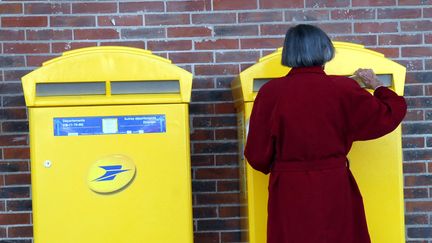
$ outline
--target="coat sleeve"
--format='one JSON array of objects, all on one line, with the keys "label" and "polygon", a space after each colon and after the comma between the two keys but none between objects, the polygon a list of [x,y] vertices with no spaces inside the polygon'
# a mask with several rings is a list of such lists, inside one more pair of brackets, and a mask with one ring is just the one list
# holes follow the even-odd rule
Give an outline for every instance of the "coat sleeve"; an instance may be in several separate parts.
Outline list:
[{"label": "coat sleeve", "polygon": [[275,139],[272,118],[275,106],[274,99],[271,95],[265,95],[260,90],[255,100],[249,122],[249,126],[246,144],[244,154],[247,159],[249,164],[255,169],[267,175],[270,171],[275,152]]},{"label": "coat sleeve", "polygon": [[349,129],[350,132],[354,141],[359,140],[364,140],[375,139],[393,131],[402,121],[406,113],[407,108],[405,100],[402,96],[398,96],[395,92],[385,87],[378,87],[372,95],[352,81],[354,84],[351,86],[349,100],[350,105],[348,108],[349,117],[348,118],[350,124]]}]

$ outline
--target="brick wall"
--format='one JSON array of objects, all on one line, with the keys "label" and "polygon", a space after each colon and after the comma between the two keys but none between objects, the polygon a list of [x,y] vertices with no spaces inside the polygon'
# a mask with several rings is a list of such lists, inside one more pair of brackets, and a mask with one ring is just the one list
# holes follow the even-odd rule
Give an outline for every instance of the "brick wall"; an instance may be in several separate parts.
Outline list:
[{"label": "brick wall", "polygon": [[281,46],[284,34],[290,25],[305,22],[318,25],[328,32],[333,39],[358,43],[380,52],[407,67],[406,97],[409,105],[409,111],[403,125],[404,160],[407,236],[410,243],[432,242],[432,198],[432,56],[432,0],[219,0],[106,1],[0,1],[0,128],[0,242],[32,242],[30,177],[27,116],[21,88],[20,77],[40,66],[42,62],[59,55],[64,51],[82,47],[102,45],[123,45],[149,49],[194,73],[192,100],[190,107],[195,242],[237,242],[241,231],[239,213],[239,186],[237,153],[236,120],[229,84],[237,74],[252,64],[260,57]]}]

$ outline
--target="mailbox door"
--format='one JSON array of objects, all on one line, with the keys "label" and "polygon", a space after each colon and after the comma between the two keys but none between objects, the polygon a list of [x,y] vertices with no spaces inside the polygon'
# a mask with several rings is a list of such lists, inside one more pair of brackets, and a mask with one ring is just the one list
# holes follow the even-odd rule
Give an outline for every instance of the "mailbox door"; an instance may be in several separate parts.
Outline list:
[{"label": "mailbox door", "polygon": [[[29,109],[30,116],[32,177],[35,243],[51,243],[62,242],[69,243],[86,242],[90,243],[149,242],[159,243],[174,242],[193,242],[192,219],[191,183],[189,153],[188,104],[167,104],[163,105],[98,106],[82,107],[41,107]],[[122,187],[102,192],[95,191],[90,184],[112,182],[120,178],[122,172],[132,169],[113,164],[103,167],[106,171],[101,176],[91,177],[91,170],[95,168],[101,169],[104,159],[112,156],[123,156],[130,159],[136,170],[134,176]],[[152,124],[159,129],[148,129],[157,117],[160,124]],[[129,120],[120,129],[119,119]],[[103,126],[97,123],[104,119]],[[140,129],[140,121],[143,125]]]}]

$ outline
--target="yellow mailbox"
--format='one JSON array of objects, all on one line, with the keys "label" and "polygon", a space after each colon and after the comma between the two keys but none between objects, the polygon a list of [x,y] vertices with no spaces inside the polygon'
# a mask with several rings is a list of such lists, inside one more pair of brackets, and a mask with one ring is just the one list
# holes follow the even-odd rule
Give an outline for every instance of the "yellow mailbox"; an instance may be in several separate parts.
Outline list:
[{"label": "yellow mailbox", "polygon": [[[405,243],[402,159],[401,136],[401,130],[400,125],[395,131],[381,138],[375,140],[362,142],[355,142],[348,156],[351,163],[351,169],[359,185],[364,201],[367,220],[372,242],[383,243]],[[243,150],[247,134],[248,120],[250,116],[254,100],[260,87],[270,79],[286,75],[290,69],[281,65],[282,47],[275,52],[260,59],[257,63],[241,73],[232,83],[233,94],[238,112],[240,151],[241,186],[242,198],[247,206],[242,215],[248,218],[244,227],[248,229],[243,237],[251,243],[262,243],[266,241],[267,204],[268,193],[267,189],[268,183],[268,176],[254,170],[246,162],[243,156]],[[362,45],[340,42],[334,42],[336,53],[335,58],[325,66],[326,74],[350,76],[359,68],[372,68],[386,85],[401,95],[403,94],[405,74],[406,71],[404,67],[386,58],[382,54],[366,49]]]},{"label": "yellow mailbox", "polygon": [[66,52],[60,57],[45,62],[43,66],[22,78],[24,93],[29,115],[32,183],[34,238],[36,243],[123,243],[165,243],[172,242],[193,243],[193,232],[188,115],[192,78],[190,73],[172,64],[170,60],[154,55],[149,51],[124,47],[92,47]]}]

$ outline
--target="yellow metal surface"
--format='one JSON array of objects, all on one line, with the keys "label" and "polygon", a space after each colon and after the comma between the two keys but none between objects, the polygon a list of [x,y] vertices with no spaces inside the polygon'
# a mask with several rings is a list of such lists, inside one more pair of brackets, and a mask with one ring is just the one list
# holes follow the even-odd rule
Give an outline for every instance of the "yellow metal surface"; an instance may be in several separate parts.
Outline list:
[{"label": "yellow metal surface", "polygon": [[[364,201],[367,220],[372,242],[385,243],[405,243],[402,159],[401,132],[400,125],[395,131],[381,138],[375,140],[362,142],[355,142],[348,156],[351,162],[351,168],[360,188]],[[378,74],[392,74],[392,83],[390,88],[396,91],[399,95],[403,94],[405,75],[404,67],[386,58],[382,54],[366,49],[360,45],[348,43],[335,42],[336,54],[335,58],[325,66],[326,74],[350,76],[359,68],[371,68]],[[252,66],[240,74],[232,83],[233,94],[238,112],[238,119],[244,121],[245,126],[238,128],[243,130],[239,147],[244,147],[247,122],[250,116],[254,99],[257,93],[253,89],[255,79],[268,79],[283,76],[289,72],[289,68],[280,65],[282,49],[278,49],[276,52],[260,59],[258,63]],[[260,243],[265,242],[266,236],[267,206],[268,190],[267,192],[268,177],[253,169],[241,158],[242,178],[242,191],[245,202],[248,206],[246,211],[248,219],[246,227],[248,231],[242,238],[248,238],[250,243]]]},{"label": "yellow metal surface", "polygon": [[[163,105],[102,106],[84,107],[60,107],[30,108],[31,153],[33,208],[34,238],[36,243],[55,243],[59,242],[70,243],[84,242],[93,243],[110,243],[129,242],[133,243],[152,242],[156,243],[179,242],[191,243],[193,235],[192,226],[192,210],[189,156],[189,136],[187,116],[187,104],[167,104]],[[119,115],[144,115],[159,114],[162,110],[166,116],[166,133],[125,134],[82,136],[53,136],[53,118],[58,117],[87,117]],[[135,178],[128,186],[119,191],[109,194],[96,193],[88,186],[88,175],[94,163],[102,158],[113,154],[125,155],[135,162],[136,170]],[[51,160],[51,165],[48,169],[44,163]]]},{"label": "yellow metal surface", "polygon": [[[60,57],[47,62],[40,68],[23,77],[23,87],[29,115],[34,237],[35,243],[117,243],[121,242],[136,243],[148,242],[157,243],[193,243],[192,198],[191,189],[188,104],[190,97],[192,75],[186,71],[174,66],[167,60],[140,49],[119,47],[98,47],[70,51]],[[162,82],[175,80],[179,82],[179,91],[166,94],[159,90],[157,95],[152,93],[110,95],[114,82],[145,81]],[[38,96],[36,90],[37,84],[66,84],[78,82],[82,83],[103,82],[104,95],[58,95]],[[142,118],[150,118],[163,117],[160,123],[161,131],[139,130],[132,127],[151,121]],[[131,128],[120,128],[120,119],[128,120]],[[90,130],[80,133],[82,125]],[[62,119],[72,121],[69,123],[58,123]],[[91,122],[96,120],[102,122],[93,126]]]},{"label": "yellow metal surface", "polygon": [[[109,46],[105,47],[92,47],[66,52],[61,56],[45,62],[42,67],[22,77],[24,94],[27,106],[58,106],[87,105],[120,104],[163,103],[170,103],[189,102],[192,82],[192,74],[172,64],[170,60],[154,55],[149,51],[135,48]],[[95,81],[102,82],[107,86],[107,93],[104,95],[88,95],[84,97],[69,96],[55,97],[42,97],[36,95],[36,84],[64,83],[86,83]],[[110,87],[112,81],[120,82],[129,81],[161,81],[163,80],[178,80],[180,84],[180,92],[173,94],[142,94],[110,95]]]}]

